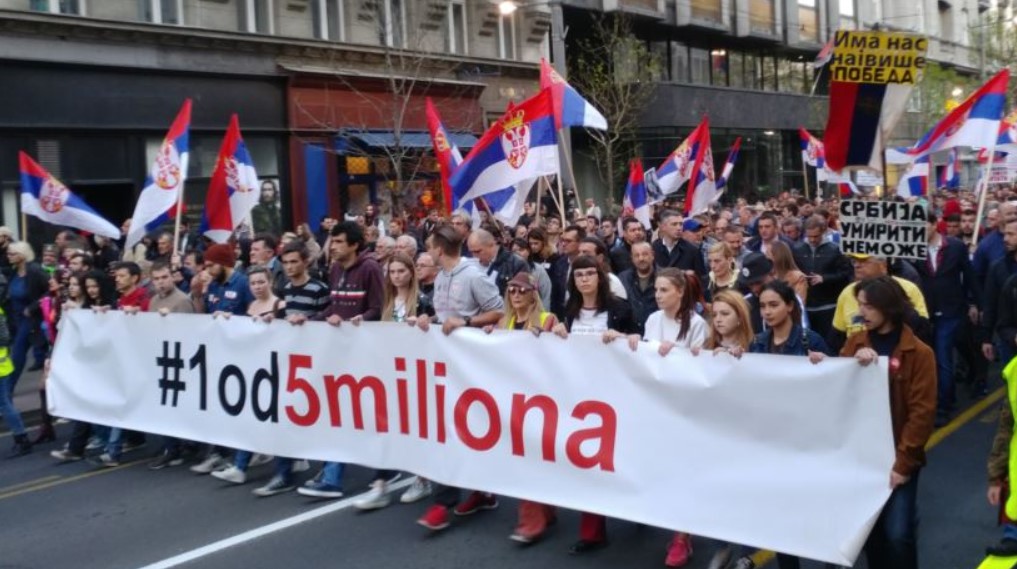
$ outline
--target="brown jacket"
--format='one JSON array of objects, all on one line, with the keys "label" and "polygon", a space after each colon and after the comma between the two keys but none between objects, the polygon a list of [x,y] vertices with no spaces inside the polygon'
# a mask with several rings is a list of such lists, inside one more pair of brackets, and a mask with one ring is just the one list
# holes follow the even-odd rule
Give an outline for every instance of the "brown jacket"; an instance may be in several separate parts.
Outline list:
[{"label": "brown jacket", "polygon": [[[904,325],[900,341],[891,357],[889,375],[891,414],[896,456],[893,470],[901,475],[910,476],[925,464],[925,446],[933,431],[937,399],[937,380],[935,356],[930,347],[917,339],[910,327]],[[866,330],[850,336],[841,352],[842,356],[853,357],[861,347],[872,347]]]},{"label": "brown jacket", "polygon": [[1014,425],[1014,418],[1008,398],[1005,398],[1004,402],[1000,409],[999,419],[995,436],[992,445],[987,466],[989,483],[1001,484],[1009,476],[1009,460],[1010,442],[1013,435]]}]

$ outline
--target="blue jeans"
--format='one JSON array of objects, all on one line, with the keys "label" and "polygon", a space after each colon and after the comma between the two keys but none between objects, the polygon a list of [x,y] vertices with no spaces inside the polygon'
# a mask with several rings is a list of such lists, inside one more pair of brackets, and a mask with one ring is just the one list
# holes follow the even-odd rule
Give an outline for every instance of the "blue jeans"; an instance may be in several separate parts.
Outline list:
[{"label": "blue jeans", "polygon": [[342,478],[345,466],[344,463],[327,462],[324,464],[322,482],[331,486],[338,488],[342,488]]},{"label": "blue jeans", "polygon": [[0,378],[0,413],[7,425],[14,435],[21,435],[25,434],[25,428],[19,413],[14,406],[11,395],[12,390],[9,388],[10,380],[10,376]]},{"label": "blue jeans", "polygon": [[917,505],[918,474],[917,470],[908,482],[895,489],[883,509],[865,545],[865,550],[869,569],[918,569],[917,544],[917,528],[918,524]]},{"label": "blue jeans", "polygon": [[250,463],[253,454],[251,451],[241,450],[237,450],[234,457],[234,466],[245,473]]},{"label": "blue jeans", "polygon": [[934,319],[935,337],[935,354],[937,366],[938,386],[938,411],[947,412],[952,410],[955,404],[954,373],[954,357],[953,350],[957,332],[961,322],[961,317],[949,317],[939,316]]},{"label": "blue jeans", "polygon": [[1006,523],[1008,524],[1003,524],[1003,539],[1008,539],[1012,540],[1017,541],[1017,525]]},{"label": "blue jeans", "polygon": [[290,484],[292,481],[294,459],[289,458],[277,457],[275,461],[274,470],[275,476],[280,477],[285,483]]},{"label": "blue jeans", "polygon": [[13,397],[13,391],[20,377],[26,366],[27,354],[30,347],[31,322],[27,319],[16,320],[15,331],[10,353],[14,367],[14,371],[7,378],[7,385],[5,386],[9,396]]}]

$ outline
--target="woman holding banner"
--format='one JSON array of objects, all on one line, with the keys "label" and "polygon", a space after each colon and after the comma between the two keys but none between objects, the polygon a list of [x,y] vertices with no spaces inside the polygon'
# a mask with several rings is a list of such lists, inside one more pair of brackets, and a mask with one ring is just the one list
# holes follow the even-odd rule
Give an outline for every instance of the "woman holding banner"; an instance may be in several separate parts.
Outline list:
[{"label": "woman holding banner", "polygon": [[[498,329],[528,331],[538,335],[543,332],[551,331],[558,323],[554,314],[546,311],[539,297],[536,277],[526,272],[519,272],[507,284],[505,300],[505,314],[497,326]],[[518,522],[509,539],[524,544],[534,543],[542,538],[550,525],[556,523],[556,507],[526,500],[520,500],[518,510]],[[485,332],[490,333],[497,327],[492,325],[484,328]]]},{"label": "woman holding banner", "polygon": [[888,479],[892,492],[864,546],[870,569],[917,569],[917,486],[920,469],[925,463],[925,446],[933,431],[937,399],[936,361],[932,349],[917,338],[905,321],[911,306],[902,288],[892,278],[884,276],[860,282],[855,291],[865,329],[849,338],[841,352],[842,356],[853,357],[863,366],[875,363],[880,356],[889,357],[890,403],[896,458]]},{"label": "woman holding banner", "polygon": [[[568,298],[565,308],[565,322],[553,326],[553,333],[565,339],[570,334],[599,335],[605,343],[637,331],[633,318],[630,304],[610,294],[610,280],[601,265],[594,257],[580,256],[573,262],[568,281]],[[598,514],[582,513],[580,523],[580,539],[570,547],[570,554],[581,554],[599,549],[607,545],[606,518]]]}]

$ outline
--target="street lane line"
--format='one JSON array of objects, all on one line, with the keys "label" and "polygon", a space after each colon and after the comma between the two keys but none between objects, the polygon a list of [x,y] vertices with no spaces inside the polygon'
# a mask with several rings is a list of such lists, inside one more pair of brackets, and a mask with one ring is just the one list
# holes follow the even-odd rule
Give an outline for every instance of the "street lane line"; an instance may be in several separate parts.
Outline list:
[{"label": "street lane line", "polygon": [[981,414],[992,405],[1002,399],[1006,394],[1006,386],[999,388],[995,391],[968,408],[949,423],[933,433],[926,445],[926,450],[930,450],[967,423],[974,419]]},{"label": "street lane line", "polygon": [[[357,495],[287,518],[283,519],[183,553],[155,563],[141,567],[140,569],[169,569],[219,552],[224,550],[329,514],[350,508],[363,495]],[[412,485],[414,477],[410,475],[409,479],[393,484],[389,486],[390,493]]]},{"label": "street lane line", "polygon": [[124,463],[115,467],[97,469],[73,476],[64,478],[57,475],[57,480],[29,487],[2,493],[0,493],[0,500],[11,498],[32,492],[49,488],[81,480],[127,468],[148,460],[143,458],[133,461]]},{"label": "street lane line", "polygon": [[[968,408],[945,426],[935,431],[925,446],[927,451],[932,449],[957,430],[983,413],[992,405],[1001,399],[1007,394],[1005,385],[995,391]],[[768,550],[758,550],[750,556],[757,568],[761,568],[775,558],[775,553]]]},{"label": "street lane line", "polygon": [[49,482],[61,478],[61,475],[52,475],[20,483],[0,488],[0,495],[26,487]]}]

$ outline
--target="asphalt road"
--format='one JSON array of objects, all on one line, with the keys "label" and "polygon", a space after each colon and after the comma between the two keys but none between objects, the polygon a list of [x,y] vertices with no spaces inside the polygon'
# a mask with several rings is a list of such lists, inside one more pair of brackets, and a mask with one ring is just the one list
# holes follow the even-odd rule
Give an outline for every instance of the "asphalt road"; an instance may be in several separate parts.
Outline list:
[{"label": "asphalt road", "polygon": [[[407,505],[396,504],[375,513],[360,513],[343,501],[316,501],[291,493],[259,499],[249,492],[271,476],[271,465],[253,469],[248,484],[238,487],[176,467],[154,472],[146,469],[148,458],[158,450],[158,437],[151,437],[148,447],[125,456],[125,465],[106,470],[87,462],[58,464],[48,456],[61,442],[41,446],[29,456],[0,462],[0,569],[121,569],[168,567],[243,569],[279,567],[405,568],[569,568],[661,567],[669,532],[619,521],[609,522],[610,547],[581,557],[570,557],[566,551],[576,537],[578,515],[564,511],[549,538],[526,548],[506,539],[515,522],[515,500],[503,499],[500,509],[457,520],[448,531],[434,536],[414,523],[430,502]],[[999,538],[993,511],[985,502],[985,459],[994,433],[998,404],[981,404],[939,433],[920,483],[920,565],[927,569],[974,569],[983,557],[984,547]],[[708,539],[696,539],[691,568],[706,568],[713,547]],[[353,493],[366,490],[369,474],[364,468],[347,469],[346,488]],[[6,450],[10,437],[0,437],[0,449]],[[65,424],[60,431],[65,440],[70,428]]]}]

